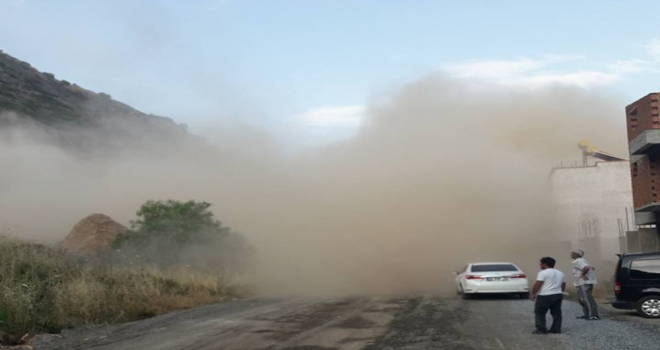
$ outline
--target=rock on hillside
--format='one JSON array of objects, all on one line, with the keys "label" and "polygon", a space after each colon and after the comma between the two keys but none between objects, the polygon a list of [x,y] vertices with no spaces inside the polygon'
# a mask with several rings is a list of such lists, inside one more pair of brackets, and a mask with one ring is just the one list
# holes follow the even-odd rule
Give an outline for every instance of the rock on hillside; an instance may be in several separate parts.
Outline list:
[{"label": "rock on hillside", "polygon": [[78,252],[95,252],[109,249],[110,246],[117,236],[126,232],[127,228],[118,223],[108,216],[103,214],[92,214],[75,224],[71,232],[61,243],[63,247],[71,251]]},{"label": "rock on hillside", "polygon": [[55,142],[61,145],[74,147],[79,149],[100,148],[129,148],[149,142],[160,141],[165,144],[170,144],[175,141],[187,141],[197,139],[187,132],[186,126],[177,124],[171,119],[141,112],[127,105],[112,99],[110,95],[103,93],[96,93],[66,81],[56,79],[53,74],[40,72],[29,64],[0,51],[0,129],[17,125],[37,126],[55,138]]}]

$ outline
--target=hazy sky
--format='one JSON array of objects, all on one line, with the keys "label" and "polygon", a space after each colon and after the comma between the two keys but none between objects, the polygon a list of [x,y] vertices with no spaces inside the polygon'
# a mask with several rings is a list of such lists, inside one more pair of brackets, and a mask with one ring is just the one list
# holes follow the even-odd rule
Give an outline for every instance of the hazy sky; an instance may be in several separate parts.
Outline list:
[{"label": "hazy sky", "polygon": [[206,1],[110,0],[0,0],[0,49],[54,75],[95,91],[102,91],[145,112],[169,116],[190,125],[191,129],[203,134],[210,127],[235,122],[249,122],[274,131],[297,130],[308,136],[343,134],[355,128],[370,98],[432,72],[444,72],[459,79],[483,80],[534,88],[550,84],[570,84],[592,89],[610,89],[620,98],[622,105],[658,88],[660,65],[660,36],[657,1],[556,1],[543,3],[515,1],[359,0],[210,0]]}]

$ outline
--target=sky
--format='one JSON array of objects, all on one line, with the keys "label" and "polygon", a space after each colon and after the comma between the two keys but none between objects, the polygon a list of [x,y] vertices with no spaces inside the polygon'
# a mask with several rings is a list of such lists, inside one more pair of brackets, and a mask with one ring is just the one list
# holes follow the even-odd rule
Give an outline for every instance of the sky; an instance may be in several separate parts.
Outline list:
[{"label": "sky", "polygon": [[243,124],[255,125],[274,135],[298,135],[300,141],[331,140],[350,135],[362,124],[369,100],[433,72],[476,82],[481,81],[532,89],[552,84],[575,85],[587,89],[612,91],[622,106],[652,91],[660,91],[660,28],[657,24],[657,1],[581,1],[523,2],[519,1],[363,0],[200,0],[196,1],[134,0],[0,0],[0,49],[40,69],[94,91],[104,92],[145,112],[171,117],[202,135],[224,125]]}]

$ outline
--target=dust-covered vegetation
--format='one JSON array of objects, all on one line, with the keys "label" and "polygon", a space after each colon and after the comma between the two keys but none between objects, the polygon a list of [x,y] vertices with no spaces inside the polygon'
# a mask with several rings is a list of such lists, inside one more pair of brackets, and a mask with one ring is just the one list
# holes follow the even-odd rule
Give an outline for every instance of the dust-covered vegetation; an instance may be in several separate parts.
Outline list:
[{"label": "dust-covered vegetation", "polygon": [[[214,214],[210,210],[211,204],[206,202],[169,200],[167,201],[147,201],[137,212],[137,219],[131,223],[131,229],[116,238],[113,246],[123,259],[129,259],[131,263],[152,264],[167,268],[181,264],[205,271],[215,271],[219,269],[235,271],[247,268],[252,249],[243,236],[233,231],[214,218]],[[235,258],[225,259],[231,253]]]},{"label": "dust-covered vegetation", "polygon": [[[213,218],[209,203],[192,201],[184,202],[173,201],[159,202],[149,201],[140,209],[132,230],[118,238],[115,244],[119,249],[102,251],[92,254],[75,254],[58,248],[7,237],[0,237],[0,344],[15,344],[25,333],[58,332],[64,328],[88,324],[123,322],[149,317],[169,311],[215,302],[240,294],[239,288],[229,283],[229,274],[237,265],[223,266],[221,244],[232,250],[250,249],[246,241],[228,238],[240,236]],[[207,249],[197,251],[196,260],[188,259],[186,253],[202,246],[209,246],[220,249],[213,254]],[[125,251],[143,251],[144,255],[130,254]]]}]

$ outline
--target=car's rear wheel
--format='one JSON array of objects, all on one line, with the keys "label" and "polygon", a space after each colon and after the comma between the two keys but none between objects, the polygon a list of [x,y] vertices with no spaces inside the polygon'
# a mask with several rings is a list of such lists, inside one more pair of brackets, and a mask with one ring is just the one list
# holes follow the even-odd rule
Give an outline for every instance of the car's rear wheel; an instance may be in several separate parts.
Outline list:
[{"label": "car's rear wheel", "polygon": [[530,293],[520,293],[519,295],[520,299],[527,300],[525,299],[529,299]]},{"label": "car's rear wheel", "polygon": [[461,285],[460,290],[460,294],[463,300],[466,300],[471,299],[472,296],[470,294],[466,294],[464,291],[463,287]]},{"label": "car's rear wheel", "polygon": [[649,295],[651,296],[646,296],[642,298],[637,302],[637,306],[636,308],[639,314],[644,317],[649,318],[660,318],[660,295]]}]

